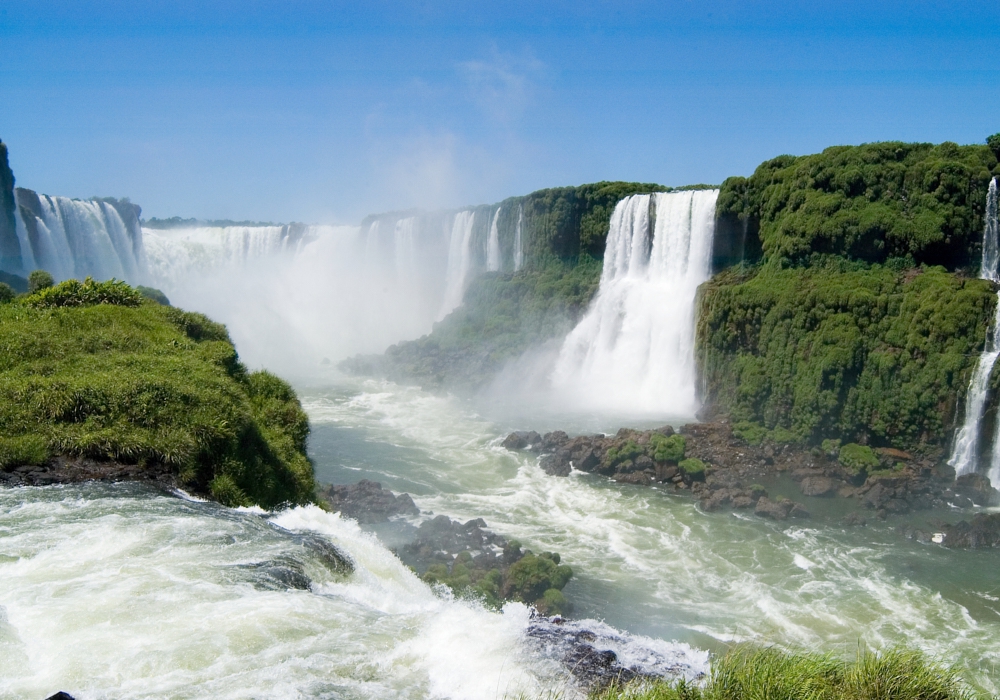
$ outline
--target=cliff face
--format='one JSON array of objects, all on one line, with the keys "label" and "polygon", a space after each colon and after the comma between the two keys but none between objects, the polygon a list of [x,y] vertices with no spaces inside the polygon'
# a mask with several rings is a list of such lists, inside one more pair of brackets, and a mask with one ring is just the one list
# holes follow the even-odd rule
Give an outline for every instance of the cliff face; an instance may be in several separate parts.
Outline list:
[{"label": "cliff face", "polygon": [[23,273],[22,266],[20,244],[16,233],[14,187],[14,175],[9,165],[7,148],[6,144],[0,142],[0,271],[11,273]]}]

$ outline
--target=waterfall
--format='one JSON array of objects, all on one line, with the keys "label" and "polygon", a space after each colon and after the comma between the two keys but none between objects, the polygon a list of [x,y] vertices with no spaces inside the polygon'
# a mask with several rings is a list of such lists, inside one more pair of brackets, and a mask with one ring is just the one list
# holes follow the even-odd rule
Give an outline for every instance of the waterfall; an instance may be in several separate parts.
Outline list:
[{"label": "waterfall", "polygon": [[514,252],[514,271],[520,270],[523,265],[522,236],[523,218],[523,207],[519,204],[518,211],[518,217],[515,231]]},{"label": "waterfall", "polygon": [[19,239],[23,240],[22,251],[25,267],[37,267],[47,270],[58,279],[93,277],[100,279],[117,278],[136,283],[145,281],[144,247],[137,229],[137,217],[127,225],[117,207],[129,208],[133,205],[97,200],[80,200],[38,194],[18,187],[16,191],[17,205],[16,214]]},{"label": "waterfall", "polygon": [[695,294],[699,285],[709,278],[717,189],[649,195],[633,195],[619,202],[611,218],[598,294],[586,314],[564,341],[552,378],[554,388],[570,394],[580,408],[690,416],[698,409],[695,386],[694,333]]},{"label": "waterfall", "polygon": [[452,222],[445,282],[445,289],[443,302],[438,317],[438,321],[442,319],[462,303],[471,267],[471,242],[475,215],[474,211],[462,211],[455,214]]},{"label": "waterfall", "polygon": [[486,253],[486,267],[487,271],[500,271],[500,253],[498,223],[501,208],[499,206],[493,216],[489,232]]},{"label": "waterfall", "polygon": [[415,229],[418,223],[414,216],[397,220],[394,229],[394,256],[396,271],[402,281],[411,282],[416,274],[416,254]]},{"label": "waterfall", "polygon": [[[956,477],[976,471],[978,461],[981,424],[984,413],[989,384],[989,378],[1000,352],[1000,296],[998,296],[997,312],[993,327],[990,331],[967,390],[964,422],[956,437],[953,452],[947,463],[955,469]],[[990,182],[987,199],[984,228],[982,264],[979,278],[998,282],[998,230],[997,207],[997,184],[995,179]],[[1000,473],[1000,464],[991,468],[991,481],[994,468]],[[994,438],[994,454],[998,442]]]},{"label": "waterfall", "polygon": [[170,288],[188,275],[208,272],[217,268],[237,266],[281,252],[295,252],[308,232],[307,227],[279,226],[243,226],[172,228],[165,229],[143,228],[142,232],[152,284]]}]

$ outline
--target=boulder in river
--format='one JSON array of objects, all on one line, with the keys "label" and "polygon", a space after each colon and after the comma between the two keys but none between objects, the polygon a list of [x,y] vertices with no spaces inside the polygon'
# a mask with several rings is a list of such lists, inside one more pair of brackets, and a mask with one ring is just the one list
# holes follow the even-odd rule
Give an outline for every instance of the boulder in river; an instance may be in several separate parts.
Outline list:
[{"label": "boulder in river", "polygon": [[349,485],[332,485],[321,491],[319,495],[328,502],[332,509],[365,524],[384,522],[391,517],[402,515],[417,516],[420,512],[409,495],[404,493],[397,496],[387,489],[382,488],[380,483],[364,479],[355,484]]}]

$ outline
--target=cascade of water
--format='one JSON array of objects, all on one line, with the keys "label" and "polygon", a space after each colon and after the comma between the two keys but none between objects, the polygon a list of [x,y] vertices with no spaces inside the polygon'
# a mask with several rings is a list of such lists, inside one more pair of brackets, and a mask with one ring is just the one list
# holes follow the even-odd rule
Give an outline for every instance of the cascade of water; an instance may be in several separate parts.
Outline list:
[{"label": "cascade of water", "polygon": [[15,206],[15,229],[20,247],[22,271],[27,274],[38,267],[27,229],[20,212],[19,208]]},{"label": "cascade of water", "polygon": [[289,226],[232,226],[228,227],[204,227],[165,229],[143,228],[142,232],[152,283],[168,287],[175,285],[182,277],[195,273],[202,273],[217,268],[243,264],[250,260],[261,258],[288,250],[299,243],[298,237],[293,243]]},{"label": "cascade of water", "polygon": [[[998,295],[997,314],[967,391],[964,422],[956,437],[953,451],[948,463],[955,469],[956,477],[977,471],[981,426],[989,385],[989,377],[1000,353],[1000,295]],[[997,184],[995,179],[990,182],[987,198],[984,228],[983,253],[980,278],[998,282],[998,248]],[[992,448],[994,453],[990,474],[991,480],[995,485],[994,470],[1000,477],[1000,466],[996,452],[1000,431],[999,429]]]},{"label": "cascade of water", "polygon": [[520,270],[523,265],[522,236],[523,218],[523,207],[519,204],[518,211],[518,216],[515,233],[514,250],[514,271]]},{"label": "cascade of water", "polygon": [[[40,216],[31,223],[35,234],[32,248],[34,263],[48,270],[59,279],[92,276],[99,279],[117,278],[135,282],[143,281],[144,271],[140,260],[142,247],[134,243],[127,227],[116,209],[106,202],[89,200],[75,200],[38,194]],[[32,238],[26,228],[25,235],[28,240]]]},{"label": "cascade of water", "polygon": [[475,216],[475,211],[461,211],[454,215],[451,230],[444,297],[440,312],[438,314],[438,320],[442,319],[462,303],[471,267],[471,241]]},{"label": "cascade of water", "polygon": [[501,207],[498,207],[492,218],[491,224],[488,237],[486,256],[486,265],[487,271],[500,271],[500,252],[498,226],[498,221]]},{"label": "cascade of water", "polygon": [[[697,410],[694,351],[694,304],[697,287],[709,277],[717,189],[632,196],[618,203],[611,219],[598,295],[584,317],[565,340],[553,374],[553,386],[572,395],[578,407],[690,416]],[[650,205],[656,214],[650,239]]]}]

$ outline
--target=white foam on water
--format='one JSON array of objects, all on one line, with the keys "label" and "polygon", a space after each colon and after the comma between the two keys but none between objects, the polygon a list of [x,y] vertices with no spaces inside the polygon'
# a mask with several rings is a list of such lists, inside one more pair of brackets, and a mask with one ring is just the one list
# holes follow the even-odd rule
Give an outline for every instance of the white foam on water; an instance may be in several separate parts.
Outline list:
[{"label": "white foam on water", "polygon": [[[648,636],[696,643],[704,634],[719,640],[751,640],[854,654],[859,641],[876,649],[901,642],[927,651],[942,661],[961,663],[984,688],[994,687],[985,659],[1000,659],[1000,619],[987,608],[971,610],[973,596],[950,584],[946,595],[939,587],[956,574],[945,550],[926,548],[868,528],[858,533],[826,525],[788,527],[741,513],[702,513],[690,497],[667,495],[663,490],[619,485],[601,477],[577,472],[567,478],[547,476],[530,454],[510,453],[500,447],[498,430],[459,401],[384,382],[363,382],[352,392],[331,396],[304,396],[304,405],[316,425],[326,422],[362,430],[368,440],[398,444],[409,450],[408,472],[398,477],[424,485],[424,493],[413,495],[420,509],[463,521],[481,516],[489,527],[535,551],[557,551],[576,572],[565,593],[577,602],[579,615],[601,615],[610,625]],[[911,574],[896,562],[902,550],[921,561]]]},{"label": "white foam on water", "polygon": [[496,698],[500,692],[533,694],[566,687],[567,675],[553,660],[529,657],[523,636],[528,612],[521,605],[497,615],[474,604],[439,597],[355,523],[310,506],[281,513],[271,519],[283,528],[322,533],[355,561],[356,573],[342,579],[312,564],[313,591],[256,589],[241,565],[273,559],[288,552],[290,539],[259,516],[157,495],[134,486],[82,486],[0,491],[0,631],[0,698],[44,697],[61,688],[80,698],[287,698],[343,696],[374,698]]}]

